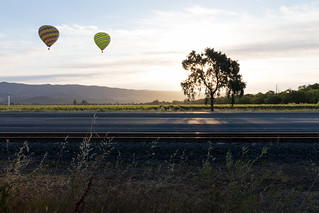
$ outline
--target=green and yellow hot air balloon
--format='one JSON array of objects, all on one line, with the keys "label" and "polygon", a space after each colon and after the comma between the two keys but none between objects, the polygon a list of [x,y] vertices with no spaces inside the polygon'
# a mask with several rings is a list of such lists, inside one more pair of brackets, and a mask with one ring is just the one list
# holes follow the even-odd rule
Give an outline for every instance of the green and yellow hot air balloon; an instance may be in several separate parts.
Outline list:
[{"label": "green and yellow hot air balloon", "polygon": [[38,33],[42,41],[48,46],[48,50],[50,50],[50,47],[57,41],[59,37],[59,33],[58,29],[53,26],[48,25],[44,25],[39,28]]},{"label": "green and yellow hot air balloon", "polygon": [[101,49],[101,50],[103,54],[103,50],[109,45],[110,41],[110,37],[107,33],[103,32],[98,32],[100,33],[96,33],[94,37],[94,40],[97,46]]}]

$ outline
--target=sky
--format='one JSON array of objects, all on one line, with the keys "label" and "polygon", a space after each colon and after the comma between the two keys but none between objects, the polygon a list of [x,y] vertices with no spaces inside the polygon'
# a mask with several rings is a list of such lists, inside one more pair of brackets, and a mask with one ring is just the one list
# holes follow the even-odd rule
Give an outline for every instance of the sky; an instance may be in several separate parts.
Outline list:
[{"label": "sky", "polygon": [[[159,1],[147,0],[119,0],[115,1],[105,0],[57,0],[53,1],[33,0],[0,0],[0,81],[31,84],[71,84],[92,85],[132,89],[161,90],[181,91],[180,83],[187,78],[187,73],[182,67],[181,63],[191,51],[202,52],[208,47],[222,52],[240,64],[240,71],[247,86],[244,93],[266,92],[277,88],[278,92],[288,89],[297,89],[298,86],[319,83],[319,0],[163,0]],[[37,34],[41,25],[53,25],[60,31],[60,37],[49,51]],[[98,32],[107,32],[111,38],[110,44],[103,52],[95,45],[93,37]]]}]

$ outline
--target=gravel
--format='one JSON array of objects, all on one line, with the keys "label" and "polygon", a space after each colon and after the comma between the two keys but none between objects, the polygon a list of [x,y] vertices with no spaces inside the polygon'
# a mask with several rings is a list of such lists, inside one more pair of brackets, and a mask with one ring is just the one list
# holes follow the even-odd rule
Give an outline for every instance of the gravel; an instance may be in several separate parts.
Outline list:
[{"label": "gravel", "polygon": [[[261,160],[266,162],[285,163],[299,163],[306,162],[319,163],[319,143],[213,143],[209,142],[205,143],[194,142],[190,143],[180,142],[160,142],[156,141],[150,142],[107,142],[101,143],[65,142],[36,142],[28,141],[27,144],[29,151],[25,148],[20,152],[36,161],[40,161],[46,153],[45,161],[54,161],[59,158],[64,161],[70,161],[80,153],[88,152],[91,156],[99,156],[104,153],[106,161],[114,162],[120,159],[123,162],[142,161],[173,161],[193,162],[197,163],[204,162],[207,158],[209,153],[211,158],[218,162],[224,162],[228,151],[232,153],[233,158],[237,159],[241,157],[243,146],[247,147],[249,151],[245,155],[245,159],[254,159],[261,154],[263,147],[269,148],[267,154],[263,156]],[[2,141],[0,144],[0,160],[15,159],[21,148],[25,144],[22,142],[6,142]],[[85,151],[81,151],[81,143],[84,150]]]}]

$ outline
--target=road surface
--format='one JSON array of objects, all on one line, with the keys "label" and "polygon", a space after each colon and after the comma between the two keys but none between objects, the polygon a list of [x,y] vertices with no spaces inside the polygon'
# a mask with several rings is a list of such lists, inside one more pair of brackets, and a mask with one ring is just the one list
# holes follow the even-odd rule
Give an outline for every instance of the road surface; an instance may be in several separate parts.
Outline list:
[{"label": "road surface", "polygon": [[17,113],[10,112],[6,113],[0,113],[0,133],[13,132],[88,132],[92,131],[97,132],[240,132],[315,132],[319,133],[319,112],[255,112],[233,113],[169,113],[137,112],[85,113],[28,113]]}]

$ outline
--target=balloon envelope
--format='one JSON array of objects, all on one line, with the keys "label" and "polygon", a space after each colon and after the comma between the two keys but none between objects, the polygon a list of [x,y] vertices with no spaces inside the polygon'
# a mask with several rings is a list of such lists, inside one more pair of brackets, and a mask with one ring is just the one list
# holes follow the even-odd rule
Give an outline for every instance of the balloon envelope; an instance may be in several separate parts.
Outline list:
[{"label": "balloon envelope", "polygon": [[48,25],[44,25],[39,28],[38,33],[41,39],[48,47],[48,49],[57,41],[59,37],[59,33],[58,29],[52,26]]},{"label": "balloon envelope", "polygon": [[96,44],[101,50],[103,52],[104,49],[109,45],[110,41],[110,37],[107,33],[101,32],[97,33],[96,33],[94,37],[94,40]]}]

